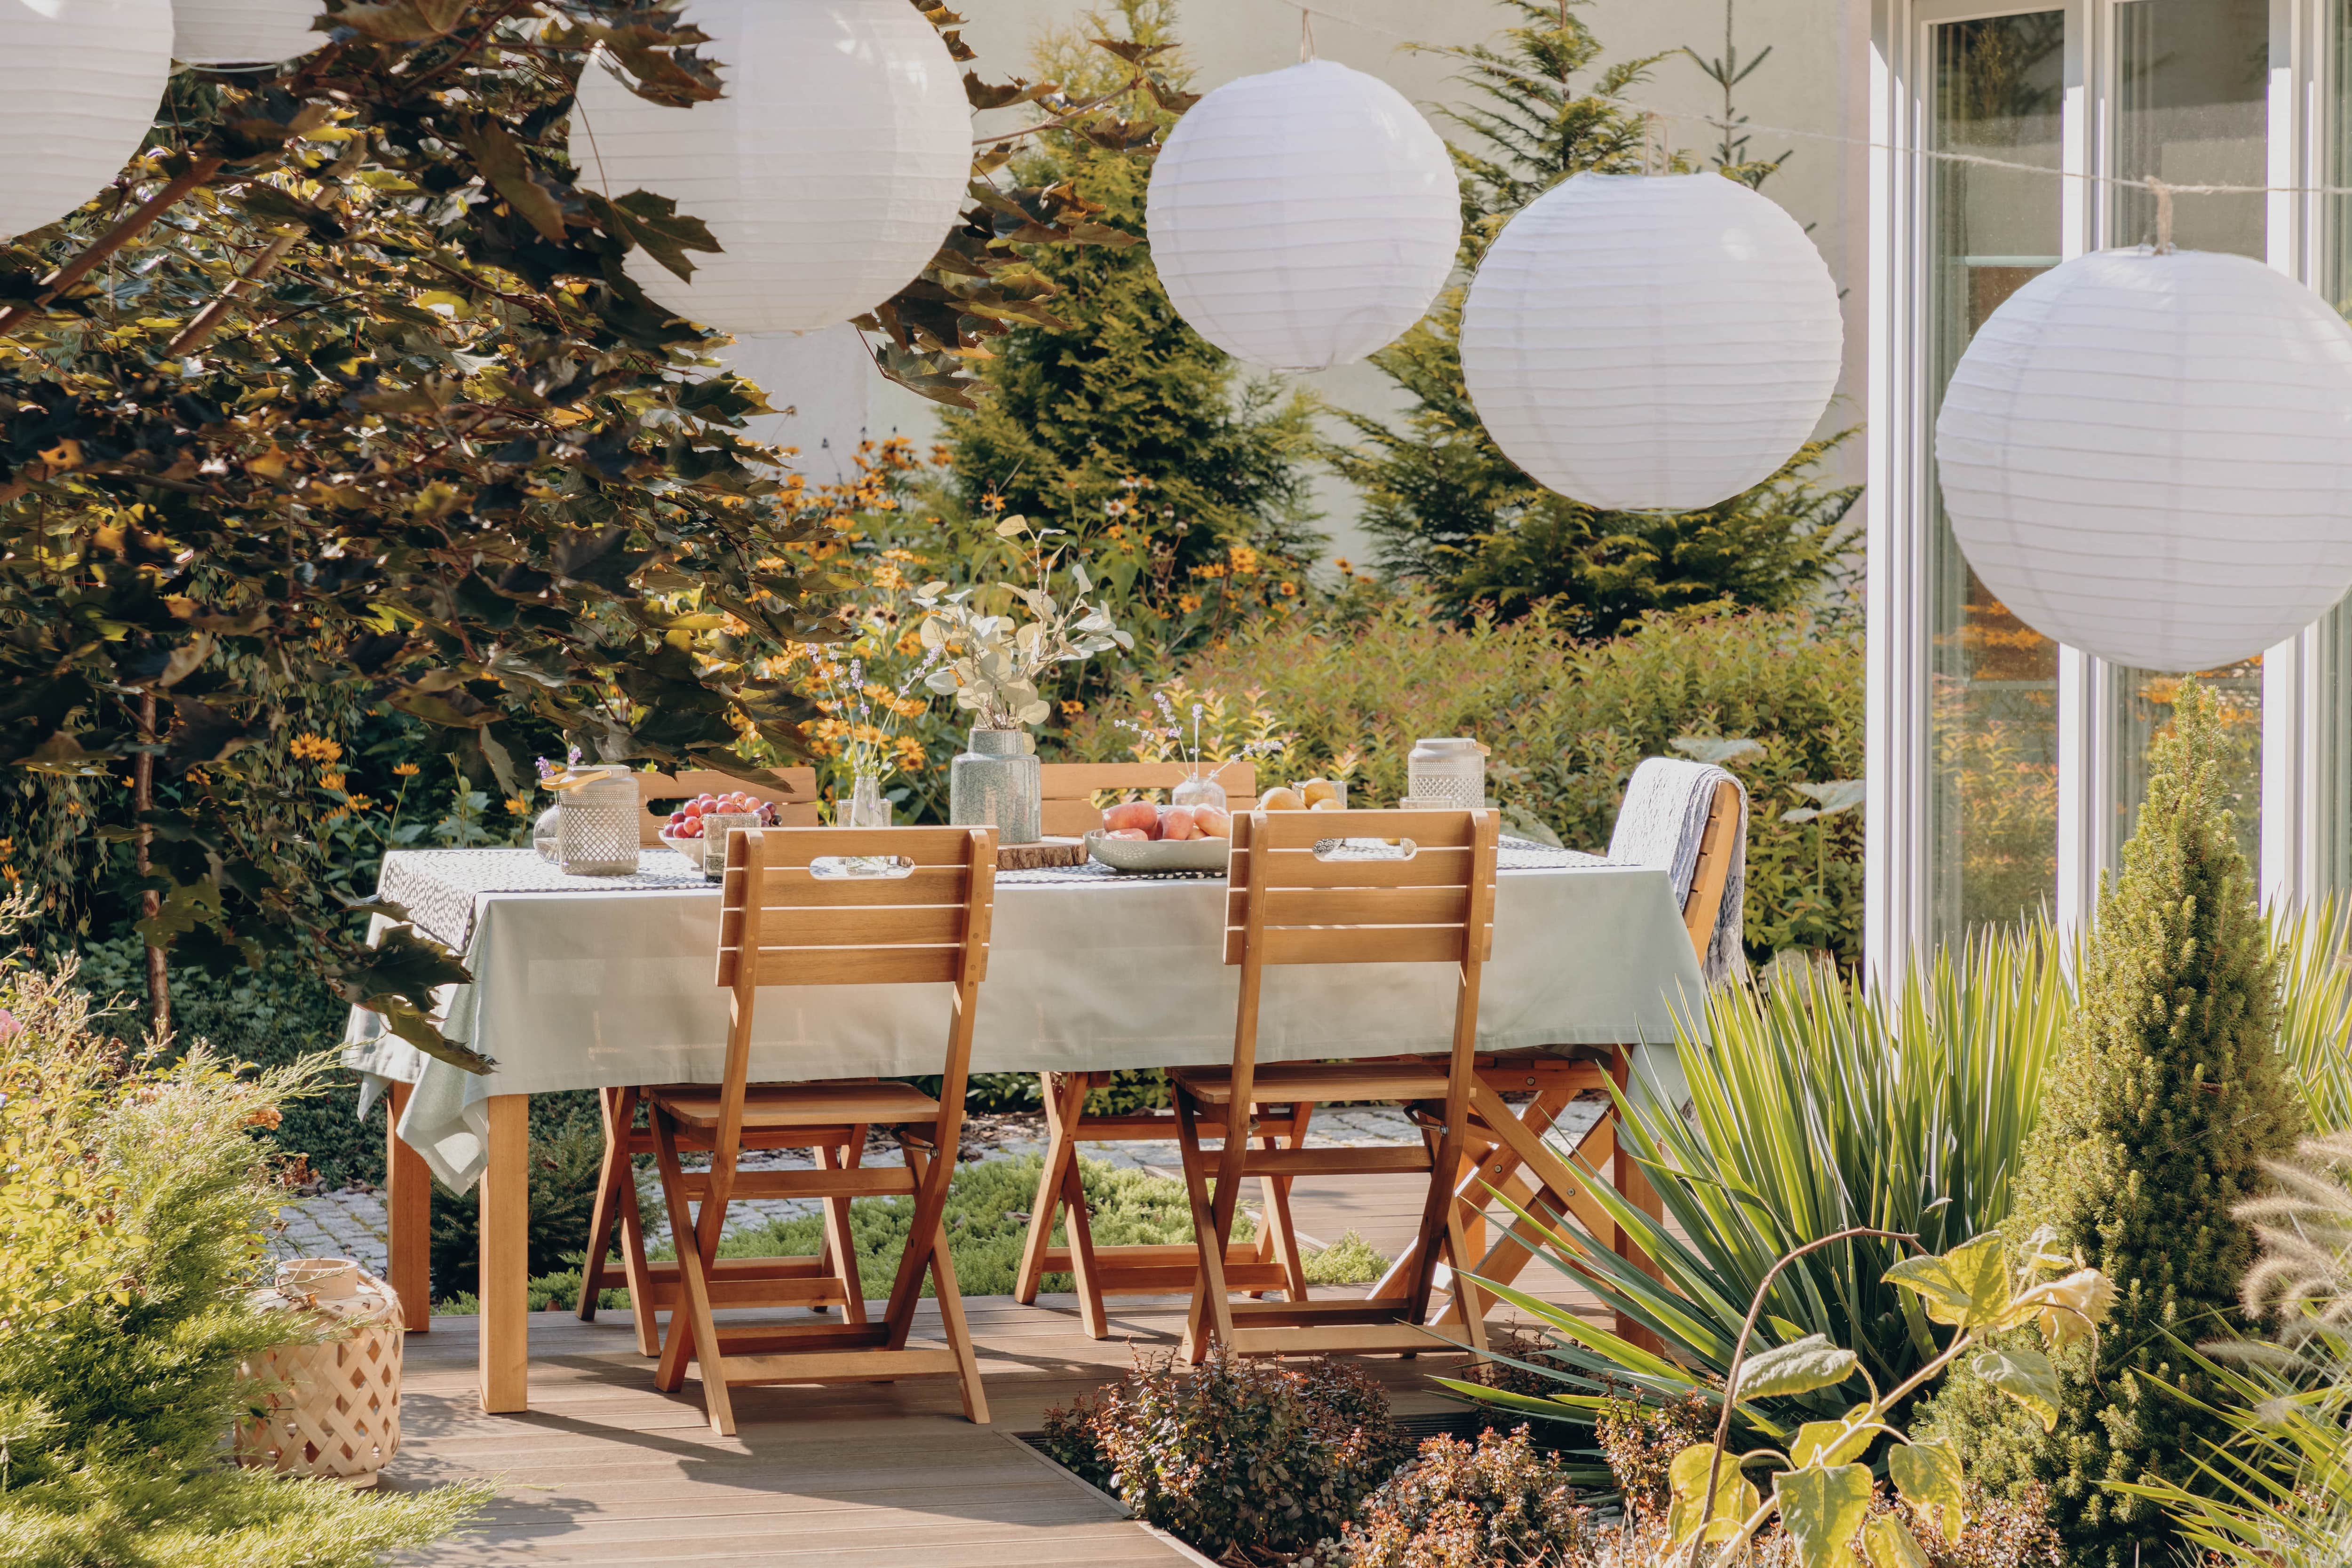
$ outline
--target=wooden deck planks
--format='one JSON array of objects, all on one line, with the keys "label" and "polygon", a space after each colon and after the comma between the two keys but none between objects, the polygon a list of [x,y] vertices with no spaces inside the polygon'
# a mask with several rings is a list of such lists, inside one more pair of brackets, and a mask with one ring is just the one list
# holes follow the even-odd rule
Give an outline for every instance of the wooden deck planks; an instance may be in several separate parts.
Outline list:
[{"label": "wooden deck planks", "polygon": [[[693,1382],[674,1397],[657,1394],[625,1311],[584,1325],[568,1312],[530,1315],[530,1412],[504,1416],[480,1409],[478,1320],[449,1316],[407,1342],[403,1447],[383,1484],[406,1489],[459,1479],[494,1478],[499,1498],[472,1532],[442,1544],[416,1561],[488,1568],[704,1563],[746,1568],[977,1568],[1181,1564],[1185,1555],[1008,1437],[1040,1427],[1044,1411],[1123,1375],[1135,1353],[1171,1350],[1183,1328],[1179,1298],[1118,1299],[1106,1342],[1086,1337],[1074,1298],[1065,1293],[1025,1307],[1005,1298],[971,1299],[966,1305],[995,1422],[982,1428],[962,1420],[952,1380],[737,1388],[738,1436],[712,1433]],[[1412,1228],[1413,1177],[1360,1176],[1299,1184],[1297,1210],[1301,1231],[1327,1243],[1352,1227],[1382,1249],[1401,1246]],[[1438,1354],[1364,1360],[1402,1414],[1446,1408],[1428,1379],[1460,1358]],[[1591,1310],[1558,1272],[1538,1262],[1521,1280],[1541,1295]],[[929,1301],[919,1311],[914,1337],[937,1341],[939,1314]]]}]

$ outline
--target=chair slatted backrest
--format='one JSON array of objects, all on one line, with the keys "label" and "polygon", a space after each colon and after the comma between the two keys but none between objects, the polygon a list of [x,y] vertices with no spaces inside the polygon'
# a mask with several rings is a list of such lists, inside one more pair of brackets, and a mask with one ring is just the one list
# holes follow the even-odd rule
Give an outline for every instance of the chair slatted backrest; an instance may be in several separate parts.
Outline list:
[{"label": "chair slatted backrest", "polygon": [[[1485,810],[1351,810],[1343,812],[1261,811],[1234,818],[1226,920],[1225,963],[1241,965],[1250,954],[1253,903],[1257,904],[1256,954],[1262,964],[1449,962],[1480,967],[1491,956],[1497,834],[1496,813]],[[1390,839],[1412,846],[1409,858],[1379,858],[1376,848]],[[1354,841],[1326,857],[1316,847],[1342,835]]]},{"label": "chair slatted backrest", "polygon": [[[1097,791],[1168,790],[1193,773],[1191,765],[1180,762],[1154,763],[1096,764],[1053,763],[1041,765],[1041,831],[1054,836],[1078,836],[1101,826],[1101,811],[1091,801]],[[1228,810],[1237,816],[1255,809],[1256,795],[1255,764],[1246,759],[1219,766],[1215,780],[1226,790]]]},{"label": "chair slatted backrest", "polygon": [[689,800],[705,793],[741,792],[777,805],[780,827],[812,827],[820,823],[816,781],[814,768],[800,767],[773,769],[771,781],[763,785],[710,769],[685,769],[671,773],[649,772],[638,773],[640,846],[657,846],[661,830],[674,806],[667,803]]},{"label": "chair slatted backrest", "polygon": [[1745,831],[1739,789],[1726,779],[1715,785],[1708,817],[1702,831],[1691,886],[1683,908],[1685,928],[1703,967],[1706,963],[1733,863],[1742,854],[1738,840]]},{"label": "chair slatted backrest", "polygon": [[[974,987],[985,977],[995,873],[995,836],[993,828],[922,827],[878,829],[790,828],[740,831],[730,836],[716,982],[721,988],[857,984],[946,983]],[[882,858],[902,862],[903,874],[843,874],[844,867],[817,862]]]}]

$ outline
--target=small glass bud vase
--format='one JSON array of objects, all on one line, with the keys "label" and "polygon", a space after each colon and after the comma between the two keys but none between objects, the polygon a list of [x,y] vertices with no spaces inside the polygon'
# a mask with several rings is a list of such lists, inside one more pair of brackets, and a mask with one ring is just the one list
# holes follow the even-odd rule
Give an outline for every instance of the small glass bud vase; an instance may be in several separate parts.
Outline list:
[{"label": "small glass bud vase", "polygon": [[635,873],[638,866],[640,807],[637,783],[627,768],[615,767],[583,770],[584,782],[565,790],[560,800],[557,830],[557,858],[562,871],[570,875],[623,875]]},{"label": "small glass bud vase", "polygon": [[1172,806],[1188,808],[1209,806],[1222,810],[1227,807],[1227,796],[1224,789],[1213,777],[1196,771],[1173,787],[1171,792],[1171,802]]},{"label": "small glass bud vase", "polygon": [[881,794],[879,774],[861,773],[855,778],[852,793],[841,825],[855,829],[887,828],[892,825],[892,807]]},{"label": "small glass bud vase", "polygon": [[532,846],[541,858],[551,862],[560,862],[560,828],[562,808],[558,804],[550,806],[535,819],[531,837]]},{"label": "small glass bud vase", "polygon": [[725,873],[730,837],[734,831],[756,829],[762,824],[757,813],[725,813],[712,812],[702,817],[701,865],[707,880],[722,880]]}]

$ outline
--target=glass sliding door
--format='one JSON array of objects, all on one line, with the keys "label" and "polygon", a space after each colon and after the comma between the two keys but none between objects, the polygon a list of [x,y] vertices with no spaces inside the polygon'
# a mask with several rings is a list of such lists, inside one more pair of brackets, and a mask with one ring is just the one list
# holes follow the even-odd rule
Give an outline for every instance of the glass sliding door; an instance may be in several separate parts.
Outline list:
[{"label": "glass sliding door", "polygon": [[[1930,940],[1953,941],[1982,927],[2026,919],[2053,900],[2056,878],[2057,743],[2057,646],[2017,620],[1984,587],[1962,559],[1931,480],[1929,533],[1928,922]],[[1936,159],[1926,165],[1927,388],[1930,414],[1971,336],[2013,291],[2061,259],[2062,183],[2052,175]],[[1928,143],[1934,150],[2060,169],[2065,12],[2053,9],[1943,23],[1928,29]]]},{"label": "glass sliding door", "polygon": [[[2114,6],[2113,172],[2120,179],[2158,178],[2176,184],[2262,185],[2266,182],[2270,0],[2118,0]],[[2145,790],[2147,747],[2169,722],[2179,675],[2113,667],[2107,673],[2108,834],[2111,858],[2130,833]],[[2263,749],[2262,660],[2258,657],[2200,675],[2220,691],[2232,741],[2230,776],[2239,838],[2251,862],[2259,863]],[[2263,260],[2268,256],[2264,197],[2255,193],[2176,196],[2172,239],[2177,247],[2234,253]],[[2110,212],[2109,245],[2153,243],[2157,211],[2152,193],[2117,187]]]}]

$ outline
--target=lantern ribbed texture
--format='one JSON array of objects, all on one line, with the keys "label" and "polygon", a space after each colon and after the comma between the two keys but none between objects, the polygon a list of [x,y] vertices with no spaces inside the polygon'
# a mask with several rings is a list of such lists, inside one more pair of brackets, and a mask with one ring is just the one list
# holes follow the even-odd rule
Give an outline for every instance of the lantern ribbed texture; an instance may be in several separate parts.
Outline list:
[{"label": "lantern ribbed texture", "polygon": [[1553,188],[1514,216],[1483,259],[1466,297],[1460,340],[1465,381],[1481,420],[1501,450],[1538,482],[1595,508],[1633,510],[1698,508],[1735,496],[1770,476],[1811,434],[1837,383],[1843,340],[1835,287],[1813,243],[1782,209],[1745,185],[1714,173],[1655,176],[1580,173]]},{"label": "lantern ribbed texture", "polygon": [[584,69],[571,129],[571,155],[585,183],[614,199],[638,189],[675,199],[678,212],[705,221],[725,254],[688,253],[696,271],[689,284],[638,251],[627,257],[628,273],[656,301],[696,321],[736,335],[821,329],[873,309],[915,277],[935,254],[960,214],[973,156],[970,110],[954,63],[936,29],[902,0],[692,0],[682,17],[711,36],[700,53],[719,64],[726,97],[681,110],[640,99],[596,61]]},{"label": "lantern ribbed texture", "polygon": [[2311,289],[2246,256],[2140,247],[2085,255],[2034,277],[2002,304],[1973,338],[1952,375],[1937,424],[1936,455],[1948,514],[1961,550],[1986,586],[2020,619],[2053,640],[2128,665],[2171,672],[2207,669],[2252,656],[2308,626],[2352,588],[2352,329]]},{"label": "lantern ribbed texture", "polygon": [[174,26],[173,57],[188,64],[209,65],[284,61],[310,53],[328,41],[326,34],[312,30],[312,24],[323,8],[321,0],[172,0]]},{"label": "lantern ribbed texture", "polygon": [[0,236],[16,236],[54,223],[97,195],[121,172],[152,127],[170,75],[173,21],[169,0],[0,0],[0,146],[7,149],[6,172],[0,176]]},{"label": "lantern ribbed texture", "polygon": [[1202,336],[1238,359],[1276,370],[1311,371],[1358,361],[1397,338],[1423,316],[1452,270],[1460,235],[1459,195],[1452,160],[1442,140],[1407,99],[1380,79],[1329,61],[1311,61],[1278,71],[1239,78],[1210,93],[1181,117],[1156,161],[1147,196],[1147,234],[1160,278],[1178,313]]}]

